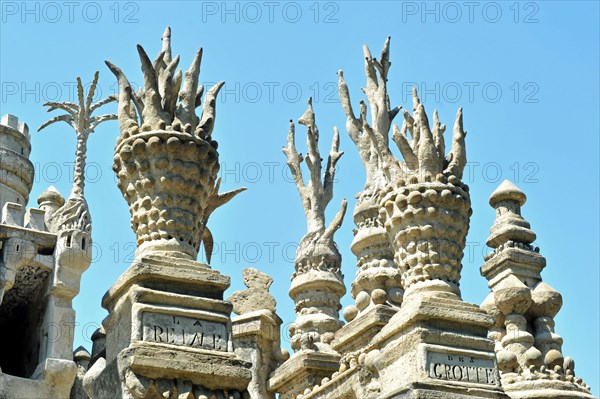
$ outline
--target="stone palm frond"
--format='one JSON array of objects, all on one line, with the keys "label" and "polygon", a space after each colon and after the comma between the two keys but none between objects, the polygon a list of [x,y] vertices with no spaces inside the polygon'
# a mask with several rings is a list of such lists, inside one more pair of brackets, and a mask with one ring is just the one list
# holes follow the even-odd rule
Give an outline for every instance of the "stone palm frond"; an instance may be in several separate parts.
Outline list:
[{"label": "stone palm frond", "polygon": [[99,73],[97,70],[87,95],[84,95],[84,89],[82,83],[81,78],[77,76],[77,84],[78,102],[48,102],[43,105],[48,107],[48,112],[61,110],[67,113],[56,116],[43,123],[38,129],[39,132],[52,124],[62,121],[68,124],[74,129],[77,136],[77,147],[74,176],[74,182],[70,197],[83,197],[84,191],[84,176],[85,162],[87,150],[87,141],[89,134],[93,132],[97,126],[106,121],[118,119],[116,114],[107,114],[94,117],[93,112],[98,108],[117,99],[114,95],[94,103],[93,100],[99,77]]},{"label": "stone palm frond", "polygon": [[465,137],[467,133],[463,129],[462,107],[457,111],[452,137],[452,146],[449,153],[445,155],[445,143],[443,135],[447,127],[439,121],[438,112],[434,109],[433,118],[433,125],[430,125],[425,109],[418,96],[417,90],[413,87],[413,115],[403,109],[404,119],[401,129],[394,125],[394,133],[392,138],[398,147],[406,163],[408,169],[421,175],[427,174],[436,175],[441,173],[462,178],[466,160]]},{"label": "stone palm frond", "polygon": [[203,49],[198,50],[189,69],[183,75],[180,69],[176,72],[180,57],[171,58],[171,31],[168,26],[162,37],[163,43],[162,49],[153,63],[141,45],[137,46],[144,78],[144,86],[136,94],[122,70],[110,62],[106,61],[107,66],[117,77],[119,85],[119,108],[118,115],[120,130],[125,134],[134,134],[139,131],[162,130],[167,129],[195,134],[204,139],[209,139],[213,131],[216,114],[216,100],[218,93],[225,83],[220,81],[205,94],[203,108],[200,117],[196,115],[196,109],[202,104],[203,86],[199,84],[200,67]]},{"label": "stone palm frond", "polygon": [[47,102],[42,105],[48,107],[47,113],[56,110],[61,110],[66,112],[66,114],[55,116],[44,123],[38,128],[38,132],[56,122],[62,121],[67,123],[75,130],[77,134],[88,134],[94,131],[96,127],[104,121],[117,119],[117,114],[107,114],[99,116],[92,116],[93,111],[106,104],[117,100],[117,97],[113,95],[95,103],[92,103],[99,77],[99,72],[96,71],[91,85],[86,97],[84,99],[84,91],[81,78],[77,76],[78,103],[70,102]]},{"label": "stone palm frond", "polygon": [[210,264],[214,243],[213,235],[207,226],[209,218],[216,209],[224,205],[240,193],[246,190],[246,187],[242,187],[223,193],[219,193],[221,179],[219,178],[216,182],[213,191],[208,200],[206,208],[201,222],[203,227],[202,242],[204,246],[207,263]]}]

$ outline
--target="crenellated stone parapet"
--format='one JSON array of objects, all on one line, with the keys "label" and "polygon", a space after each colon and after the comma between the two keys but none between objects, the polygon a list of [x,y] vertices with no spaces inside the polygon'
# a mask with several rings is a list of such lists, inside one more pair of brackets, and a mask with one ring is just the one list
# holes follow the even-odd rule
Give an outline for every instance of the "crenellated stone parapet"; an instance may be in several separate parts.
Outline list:
[{"label": "crenellated stone parapet", "polygon": [[[31,148],[27,125],[11,115],[6,115],[0,125],[0,149],[2,161],[0,167],[2,175],[1,192],[2,213],[0,223],[0,340],[12,343],[3,348],[0,355],[0,397],[7,398],[38,397],[68,397],[77,371],[72,355],[75,321],[75,312],[72,307],[72,299],[78,294],[81,276],[91,262],[91,226],[87,216],[82,219],[72,206],[65,206],[64,198],[54,188],[51,195],[53,203],[50,207],[46,199],[39,202],[45,204],[38,209],[26,207],[33,180],[33,166],[28,158]],[[53,216],[61,213],[61,223],[56,225],[51,222]]]},{"label": "crenellated stone parapet", "polygon": [[34,175],[34,169],[33,165],[29,159],[31,148],[29,130],[27,124],[21,121],[14,115],[5,114],[0,121],[0,209],[3,209],[6,202],[13,202],[24,206],[28,203],[29,195],[32,188]]}]

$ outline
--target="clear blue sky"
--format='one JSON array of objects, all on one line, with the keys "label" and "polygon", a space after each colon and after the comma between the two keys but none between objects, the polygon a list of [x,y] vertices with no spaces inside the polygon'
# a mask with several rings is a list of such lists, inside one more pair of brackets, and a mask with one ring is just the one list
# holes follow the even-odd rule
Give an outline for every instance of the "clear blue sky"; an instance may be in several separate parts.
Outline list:
[{"label": "clear blue sky", "polygon": [[[355,148],[344,132],[345,116],[337,100],[336,71],[343,68],[355,104],[360,98],[364,78],[361,46],[367,43],[378,56],[386,36],[392,36],[389,88],[393,105],[410,106],[410,86],[417,84],[427,110],[438,109],[443,123],[451,125],[457,108],[463,106],[469,163],[465,178],[471,187],[473,210],[462,281],[463,298],[480,304],[488,292],[485,279],[478,274],[494,214],[486,199],[505,177],[515,182],[529,196],[523,212],[538,235],[537,244],[549,262],[542,278],[563,294],[564,304],[555,329],[565,339],[563,353],[575,357],[578,372],[599,393],[599,141],[599,2],[474,2],[471,6],[460,2],[235,2],[73,2],[2,2],[0,50],[1,113],[13,113],[26,121],[32,130],[32,160],[38,168],[30,203],[51,183],[66,195],[71,185],[70,169],[75,155],[75,136],[67,126],[58,124],[40,134],[33,131],[49,117],[41,103],[50,100],[73,100],[76,75],[89,83],[95,70],[99,70],[102,96],[115,92],[116,80],[103,63],[107,58],[123,69],[134,84],[142,81],[135,44],[141,43],[153,59],[159,50],[164,27],[172,26],[173,52],[182,56],[180,67],[187,69],[198,46],[204,48],[201,78],[203,82],[227,81],[219,100],[214,138],[218,139],[224,190],[246,185],[249,190],[215,213],[210,224],[219,250],[213,257],[213,267],[233,278],[228,294],[241,287],[241,269],[255,266],[276,278],[271,290],[278,300],[278,312],[287,324],[294,320],[293,305],[287,293],[293,266],[294,244],[305,233],[305,221],[296,188],[289,178],[281,148],[285,143],[289,120],[303,114],[307,97],[313,96],[324,154],[328,149],[332,126],[340,126],[344,156],[339,163],[338,182],[328,215],[331,219],[343,196],[349,199],[351,210],[364,182],[364,172]],[[135,242],[125,201],[118,192],[111,166],[118,123],[107,122],[89,139],[87,197],[92,213],[96,258],[82,279],[80,295],[74,301],[78,323],[74,344],[90,347],[89,337],[106,313],[100,306],[101,296],[129,265]],[[335,238],[343,254],[343,269],[348,286],[355,275],[355,259],[349,249],[353,225],[350,211]],[[343,299],[344,306],[352,302],[349,295]],[[114,112],[113,104],[103,111]],[[298,128],[301,141],[305,132]]]}]

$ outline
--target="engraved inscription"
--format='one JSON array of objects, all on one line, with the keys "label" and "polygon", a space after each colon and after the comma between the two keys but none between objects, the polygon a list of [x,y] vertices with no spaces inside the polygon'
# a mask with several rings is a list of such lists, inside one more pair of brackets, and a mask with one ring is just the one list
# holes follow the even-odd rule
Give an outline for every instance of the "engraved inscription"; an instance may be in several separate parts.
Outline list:
[{"label": "engraved inscription", "polygon": [[142,317],[143,323],[143,341],[155,342],[213,350],[227,351],[228,334],[227,329],[225,324],[212,321],[179,316],[174,316],[166,314],[144,312]]},{"label": "engraved inscription", "polygon": [[492,359],[475,357],[468,355],[460,355],[429,351],[427,353],[427,362],[426,367],[430,378],[452,381],[475,383],[492,385],[496,385],[498,381],[498,372]]}]

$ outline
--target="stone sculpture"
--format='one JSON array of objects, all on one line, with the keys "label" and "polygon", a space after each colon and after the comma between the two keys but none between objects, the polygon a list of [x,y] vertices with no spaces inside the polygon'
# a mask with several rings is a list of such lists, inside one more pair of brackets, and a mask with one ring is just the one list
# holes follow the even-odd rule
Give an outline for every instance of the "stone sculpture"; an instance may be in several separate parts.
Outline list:
[{"label": "stone sculpture", "polygon": [[155,398],[173,395],[198,398],[249,395],[246,390],[251,378],[251,364],[239,358],[233,351],[231,317],[232,305],[223,300],[223,292],[230,286],[230,279],[196,260],[201,243],[204,238],[207,252],[211,252],[212,236],[206,232],[206,224],[212,211],[227,202],[241,190],[219,194],[219,182],[216,177],[219,167],[218,144],[212,137],[216,113],[216,95],[224,83],[219,81],[205,96],[202,114],[198,117],[194,111],[201,103],[203,88],[198,86],[202,49],[198,50],[190,68],[183,77],[181,71],[175,73],[180,57],[171,58],[170,31],[168,27],[163,36],[162,50],[153,64],[141,46],[137,46],[144,76],[144,86],[136,94],[122,71],[110,62],[105,62],[119,81],[118,117],[121,134],[117,140],[113,168],[118,178],[117,184],[130,208],[132,228],[136,234],[138,245],[134,262],[105,295],[102,304],[110,313],[103,323],[106,334],[106,357],[98,359],[86,374],[83,385],[90,398]]},{"label": "stone sculpture", "polygon": [[[70,125],[75,131],[77,138],[77,146],[73,177],[74,181],[71,192],[66,202],[52,213],[47,215],[49,228],[53,231],[79,230],[85,233],[90,244],[91,234],[91,220],[87,203],[84,196],[87,143],[90,134],[94,132],[95,128],[103,122],[118,119],[116,114],[107,114],[99,116],[92,116],[94,111],[104,105],[116,100],[114,95],[92,104],[100,73],[96,71],[93,81],[87,94],[84,99],[84,91],[81,78],[77,76],[78,103],[66,102],[48,102],[43,105],[48,106],[48,112],[56,110],[64,110],[66,114],[55,116],[41,125],[38,129],[38,132],[53,124],[61,121]],[[47,192],[46,196],[51,199],[52,192]]]},{"label": "stone sculpture", "polygon": [[184,254],[190,259],[196,259],[202,239],[207,237],[207,248],[212,248],[212,236],[204,232],[210,212],[230,199],[241,190],[219,196],[215,185],[216,175],[219,170],[217,143],[212,137],[216,115],[216,97],[224,82],[219,82],[206,93],[201,116],[196,116],[196,108],[201,105],[204,86],[198,86],[202,49],[198,50],[188,71],[183,76],[181,72],[175,72],[179,62],[179,55],[172,60],[170,42],[170,27],[163,34],[163,49],[152,63],[143,48],[137,45],[144,75],[144,87],[136,94],[122,70],[107,60],[107,65],[117,78],[119,85],[119,124],[122,134],[117,141],[113,168],[119,180],[118,186],[130,206],[131,220],[139,245],[138,254],[146,251]]},{"label": "stone sculpture", "polygon": [[345,293],[341,268],[341,256],[333,239],[334,234],[341,226],[347,205],[346,199],[342,201],[341,209],[327,228],[325,222],[325,209],[333,197],[333,184],[335,176],[335,166],[343,153],[339,151],[339,132],[334,128],[334,135],[323,179],[321,179],[322,164],[318,146],[319,134],[312,105],[312,99],[309,99],[307,110],[297,122],[307,127],[307,140],[308,152],[304,158],[310,173],[309,181],[305,185],[300,165],[303,159],[302,155],[298,153],[295,144],[295,126],[291,120],[287,146],[283,150],[287,158],[287,162],[301,197],[307,221],[308,232],[300,240],[295,259],[295,271],[292,276],[290,295],[296,304],[297,319],[290,329],[292,340],[292,348],[296,350],[313,349],[327,352],[334,333],[342,324],[339,319],[340,299]]},{"label": "stone sculpture", "polygon": [[489,337],[496,341],[496,352],[504,390],[512,397],[545,398],[552,394],[562,398],[591,398],[589,388],[582,379],[575,376],[575,363],[572,358],[562,356],[562,339],[554,330],[554,318],[562,306],[563,300],[561,294],[541,280],[541,272],[546,265],[546,259],[539,253],[540,249],[532,245],[537,237],[521,214],[521,207],[526,203],[526,195],[510,181],[506,180],[491,194],[489,202],[496,212],[496,217],[486,244],[494,250],[485,258],[485,263],[481,268],[482,275],[487,278],[491,292],[481,306],[495,318],[495,326],[489,330]]},{"label": "stone sculpture", "polygon": [[[283,398],[287,398],[302,391],[322,378],[331,374],[337,367],[340,355],[330,346],[335,333],[344,324],[339,319],[340,299],[346,292],[341,269],[341,255],[333,238],[334,234],[341,226],[348,205],[344,198],[340,209],[330,224],[326,228],[325,217],[325,209],[333,197],[333,184],[335,176],[335,167],[343,153],[339,151],[339,132],[335,129],[325,171],[321,179],[322,166],[319,148],[319,132],[315,119],[311,98],[309,98],[307,109],[297,122],[307,128],[307,153],[305,157],[298,153],[295,143],[295,125],[291,120],[287,143],[283,150],[303,204],[307,222],[307,232],[300,241],[297,249],[289,294],[295,303],[296,320],[290,327],[291,345],[296,353],[279,368],[270,381],[271,391],[278,390]],[[304,182],[301,166],[302,159],[305,160],[310,174],[308,182]],[[302,368],[309,364],[308,370]]]},{"label": "stone sculpture", "polygon": [[[353,110],[348,87],[343,76],[343,71],[338,71],[338,86],[341,104],[346,116],[346,130],[356,146],[366,172],[366,181],[363,191],[357,195],[357,201],[354,211],[354,220],[357,227],[351,247],[352,252],[357,256],[357,270],[355,278],[351,285],[351,294],[355,301],[355,305],[351,305],[344,309],[344,316],[349,322],[356,321],[347,325],[334,344],[338,350],[345,352],[356,350],[368,342],[381,327],[386,324],[402,301],[403,294],[399,271],[394,263],[393,254],[385,229],[379,219],[379,203],[382,190],[393,177],[390,173],[397,174],[402,165],[396,162],[388,148],[389,132],[393,120],[402,107],[391,108],[387,87],[388,74],[391,64],[389,60],[390,37],[385,42],[379,61],[372,57],[368,46],[363,47],[367,83],[364,90],[371,113],[371,123],[367,117],[367,105],[361,99],[360,106],[360,115],[356,116]],[[375,140],[379,140],[388,150],[379,151],[375,148]]]},{"label": "stone sculpture", "polygon": [[232,318],[233,332],[233,344],[236,355],[245,360],[252,363],[252,379],[248,386],[248,392],[251,399],[275,399],[275,394],[267,390],[266,382],[269,375],[283,362],[289,358],[289,352],[281,349],[279,330],[283,321],[275,314],[276,300],[268,291],[273,281],[271,277],[254,268],[245,268],[243,272],[243,281],[248,289],[234,292],[227,300],[233,304],[233,311],[240,316]]},{"label": "stone sculpture", "polygon": [[236,291],[226,300],[232,303],[234,313],[241,315],[263,309],[271,312],[275,315],[276,307],[276,300],[269,292],[269,288],[273,282],[272,278],[266,274],[254,268],[248,268],[243,270],[243,277],[244,285],[248,288],[242,291]]},{"label": "stone sculpture", "polygon": [[[296,318],[289,329],[294,355],[281,348],[281,320],[276,314],[276,300],[269,291],[274,279],[252,267],[242,271],[245,288],[222,300],[231,280],[210,266],[214,239],[207,225],[211,214],[246,188],[220,193],[218,144],[213,138],[220,81],[205,94],[199,83],[201,48],[185,74],[177,70],[179,59],[171,54],[171,30],[166,28],[158,57],[152,62],[142,47],[138,46],[145,85],[135,92],[121,69],[107,61],[119,84],[119,94],[92,104],[99,73],[86,94],[78,77],[78,102],[47,102],[48,111],[66,111],[43,124],[40,130],[60,121],[68,123],[78,135],[73,187],[67,199],[51,186],[38,197],[39,209],[26,208],[35,171],[29,157],[31,147],[28,126],[10,114],[0,120],[0,342],[11,342],[0,350],[0,398],[141,399],[399,399],[421,398],[434,399],[593,399],[589,386],[575,373],[575,360],[563,354],[563,340],[555,330],[555,319],[564,301],[559,292],[541,280],[546,260],[533,244],[537,236],[520,213],[527,196],[507,180],[491,194],[490,202],[497,215],[486,244],[493,249],[480,269],[491,291],[481,306],[462,301],[460,283],[463,253],[472,212],[469,188],[461,179],[467,161],[462,109],[455,115],[450,151],[446,152],[445,127],[434,109],[431,122],[416,91],[412,90],[412,112],[391,106],[387,88],[390,66],[390,38],[386,40],[379,61],[363,46],[367,83],[357,116],[354,112],[342,70],[338,72],[338,85],[347,133],[356,146],[366,172],[366,182],[353,211],[356,228],[350,250],[357,256],[357,272],[350,291],[355,302],[344,310],[346,325],[339,319],[340,299],[345,293],[341,255],[334,239],[346,213],[346,199],[328,226],[324,210],[332,200],[336,165],[341,156],[339,132],[335,128],[327,163],[323,168],[319,145],[319,133],[311,100],[298,122],[307,128],[307,153],[304,157],[296,148],[295,125],[291,122],[284,152],[305,211],[308,232],[299,240],[289,294],[295,303]],[[84,193],[87,139],[100,123],[118,118],[120,132],[115,149],[113,166],[121,193],[127,202],[138,246],[134,261],[101,299],[108,315],[92,336],[91,354],[81,346],[72,353],[75,312],[70,304],[79,291],[80,278],[91,261],[91,219]],[[117,99],[118,115],[92,116],[94,110]],[[398,160],[389,147],[389,130],[402,158]],[[195,260],[203,244],[208,265]],[[400,127],[392,124],[401,111],[404,118]],[[301,162],[306,161],[309,177],[304,179]]]}]

